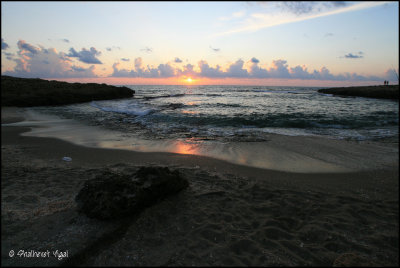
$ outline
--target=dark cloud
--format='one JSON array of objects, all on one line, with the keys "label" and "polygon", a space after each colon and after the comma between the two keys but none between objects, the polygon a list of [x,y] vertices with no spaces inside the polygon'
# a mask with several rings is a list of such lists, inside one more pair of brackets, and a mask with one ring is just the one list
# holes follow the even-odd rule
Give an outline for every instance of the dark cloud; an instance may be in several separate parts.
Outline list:
[{"label": "dark cloud", "polygon": [[363,52],[360,51],[359,53],[358,51],[358,55],[355,55],[351,53],[349,53],[343,56],[346,58],[355,59],[359,58],[363,58]]},{"label": "dark cloud", "polygon": [[24,53],[28,52],[32,54],[37,54],[40,49],[35,47],[34,46],[27,43],[23,40],[19,40],[17,44],[21,54],[26,54]]},{"label": "dark cloud", "polygon": [[214,48],[210,46],[210,49],[214,51],[214,52],[218,52],[221,50],[218,48]]},{"label": "dark cloud", "polygon": [[78,60],[85,63],[94,64],[102,64],[102,62],[98,59],[95,57],[98,56],[102,53],[98,51],[93,47],[91,47],[90,50],[86,50],[84,47],[80,52],[77,52],[74,48],[70,48],[70,52],[67,56],[71,57],[75,57],[79,59]]},{"label": "dark cloud", "polygon": [[147,53],[152,53],[153,51],[153,49],[149,47],[146,47],[140,50],[143,51]]},{"label": "dark cloud", "polygon": [[176,57],[174,61],[176,63],[182,63],[183,61],[177,57]]},{"label": "dark cloud", "polygon": [[259,63],[259,60],[254,57],[250,60],[252,63],[257,63],[255,64]]},{"label": "dark cloud", "polygon": [[126,61],[126,62],[131,60],[128,58],[121,58],[122,61]]},{"label": "dark cloud", "polygon": [[65,38],[61,40],[66,43],[70,43],[71,42],[67,39]]},{"label": "dark cloud", "polygon": [[323,36],[326,37],[330,37],[334,35],[333,33],[327,33]]},{"label": "dark cloud", "polygon": [[1,49],[4,50],[10,47],[9,46],[8,44],[4,42],[3,37],[1,40]]}]

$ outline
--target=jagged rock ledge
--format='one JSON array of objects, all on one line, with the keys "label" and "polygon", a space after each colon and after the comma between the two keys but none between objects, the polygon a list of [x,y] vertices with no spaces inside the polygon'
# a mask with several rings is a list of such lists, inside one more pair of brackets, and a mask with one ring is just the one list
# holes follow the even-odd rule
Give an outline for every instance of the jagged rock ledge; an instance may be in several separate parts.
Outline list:
[{"label": "jagged rock ledge", "polygon": [[120,87],[103,84],[91,83],[71,83],[56,81],[51,81],[40,79],[20,78],[8,76],[1,76],[1,106],[10,106],[25,107],[32,106],[55,105],[60,105],[84,102],[96,100],[118,99],[123,98],[129,98],[133,96],[135,91],[126,87]]},{"label": "jagged rock ledge", "polygon": [[320,93],[337,95],[346,96],[354,96],[374,98],[389,99],[399,99],[399,85],[383,85],[381,86],[371,86],[349,87],[331,88],[321,89],[317,91]]}]

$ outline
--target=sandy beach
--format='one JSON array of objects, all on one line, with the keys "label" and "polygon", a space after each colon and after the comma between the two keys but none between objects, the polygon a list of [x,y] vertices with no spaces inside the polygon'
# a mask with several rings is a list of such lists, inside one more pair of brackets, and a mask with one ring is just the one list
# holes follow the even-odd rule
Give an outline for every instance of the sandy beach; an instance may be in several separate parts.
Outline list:
[{"label": "sandy beach", "polygon": [[[108,266],[285,266],[355,266],[397,266],[399,262],[398,248],[399,242],[398,141],[391,141],[378,145],[397,151],[397,155],[382,159],[376,159],[376,166],[371,164],[374,159],[366,155],[370,169],[366,169],[361,154],[369,152],[371,144],[351,145],[347,140],[333,141],[327,148],[352,146],[360,149],[353,152],[355,160],[351,167],[359,165],[361,169],[352,171],[299,173],[253,167],[197,155],[150,152],[146,153],[123,150],[85,147],[55,138],[21,136],[30,127],[2,126],[2,217],[2,266],[53,266],[57,265]],[[189,187],[175,196],[169,197],[139,214],[125,219],[106,221],[91,219],[76,211],[75,197],[85,181],[110,170],[117,173],[131,174],[143,165],[150,166],[164,166],[178,170],[189,180]],[[22,121],[24,117],[17,108],[2,109],[2,124]],[[301,143],[311,143],[311,139],[292,139],[283,137],[286,147],[300,148]],[[44,253],[49,252],[49,256],[29,257],[27,252],[32,251]],[[56,251],[68,253],[57,258],[52,254]],[[341,154],[336,154],[335,164],[340,165]],[[71,157],[73,161],[68,162],[61,160],[65,156]]]}]

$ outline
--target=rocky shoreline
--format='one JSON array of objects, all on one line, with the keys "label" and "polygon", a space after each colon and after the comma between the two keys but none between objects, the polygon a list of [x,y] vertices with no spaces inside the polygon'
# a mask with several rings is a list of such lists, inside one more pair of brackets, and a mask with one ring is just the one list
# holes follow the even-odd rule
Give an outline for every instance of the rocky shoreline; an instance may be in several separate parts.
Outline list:
[{"label": "rocky shoreline", "polygon": [[96,100],[105,100],[112,99],[129,98],[133,96],[135,91],[125,87],[120,87],[103,84],[91,83],[71,83],[56,81],[51,81],[40,79],[20,78],[8,76],[1,76],[1,106],[9,106],[26,107],[33,106],[56,105],[60,105],[85,102]]},{"label": "rocky shoreline", "polygon": [[380,85],[378,86],[369,86],[353,87],[349,87],[327,88],[318,90],[319,93],[330,94],[344,96],[355,96],[372,98],[391,99],[399,99],[399,85]]}]

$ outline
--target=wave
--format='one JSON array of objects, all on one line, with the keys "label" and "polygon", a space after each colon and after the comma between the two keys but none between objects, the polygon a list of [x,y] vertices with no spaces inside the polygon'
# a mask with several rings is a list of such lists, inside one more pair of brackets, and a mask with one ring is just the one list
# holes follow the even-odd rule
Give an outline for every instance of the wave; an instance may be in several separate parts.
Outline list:
[{"label": "wave", "polygon": [[90,104],[91,106],[102,110],[102,111],[119,113],[137,116],[145,116],[155,111],[153,109],[141,107],[136,104],[129,102],[125,102],[105,103],[101,103],[93,101]]},{"label": "wave", "polygon": [[142,99],[148,100],[162,98],[167,98],[182,97],[186,95],[187,94],[181,93],[179,94],[171,94],[167,95],[153,96],[143,96]]},{"label": "wave", "polygon": [[203,114],[199,113],[195,114],[169,113],[155,113],[145,120],[152,124],[161,124],[166,123],[167,125],[173,123],[178,122],[183,125],[190,127],[204,126],[215,127],[251,128],[253,127],[258,128],[272,127],[309,129],[313,128],[338,129],[357,129],[369,127],[384,126],[393,126],[398,124],[398,121],[394,120],[380,120],[376,117],[368,118],[361,116],[355,116],[351,118],[335,117],[326,117],[319,114],[314,114],[314,115],[299,113],[293,114],[271,114],[267,115],[263,114],[251,114],[247,115],[239,114],[233,114],[230,116]]}]

